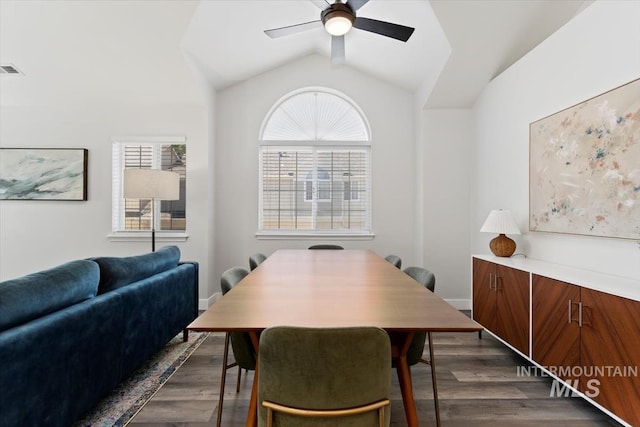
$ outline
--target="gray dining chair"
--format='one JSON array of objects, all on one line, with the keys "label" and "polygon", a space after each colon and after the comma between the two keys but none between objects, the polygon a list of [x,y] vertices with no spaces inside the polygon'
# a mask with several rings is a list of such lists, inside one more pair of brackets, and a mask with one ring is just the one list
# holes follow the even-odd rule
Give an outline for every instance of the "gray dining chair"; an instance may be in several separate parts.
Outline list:
[{"label": "gray dining chair", "polygon": [[[227,371],[234,367],[238,366],[238,372],[236,388],[237,393],[240,389],[240,385],[242,369],[249,370],[255,370],[256,364],[256,352],[248,333],[238,332],[226,332],[223,353],[222,371],[217,418],[217,426],[221,427],[222,411]],[[242,267],[232,267],[224,272],[221,277],[221,289],[223,296],[229,292],[240,281],[250,273]],[[228,362],[229,344],[231,342],[234,358],[234,362]]]},{"label": "gray dining chair", "polygon": [[249,260],[250,270],[252,271],[265,260],[267,259],[267,256],[261,253],[255,253],[251,255],[250,254]]},{"label": "gray dining chair", "polygon": [[[421,362],[421,363],[430,364],[430,362],[422,357],[423,352],[426,339],[426,335],[425,331],[420,333],[416,333],[407,354],[408,363],[411,365]],[[434,293],[436,280],[434,274],[430,271],[421,267],[406,267],[403,271],[424,287]]]},{"label": "gray dining chair", "polygon": [[389,336],[384,330],[376,327],[310,328],[305,327],[278,326],[265,329],[260,338],[258,389],[258,427],[293,427],[338,425],[351,427],[362,426],[390,426],[390,412],[391,352]]},{"label": "gray dining chair", "polygon": [[[407,361],[410,366],[420,363],[426,364],[430,366],[431,370],[434,398],[434,402],[436,418],[436,425],[440,426],[440,417],[436,381],[436,373],[431,361],[422,357],[427,339],[430,351],[433,347],[432,332],[416,332],[407,352]],[[403,271],[428,290],[434,293],[436,280],[435,276],[432,272],[425,268],[412,266],[404,269]]]},{"label": "gray dining chair", "polygon": [[340,250],[344,249],[342,246],[334,244],[316,244],[318,245],[313,245],[308,248],[308,249],[312,250],[323,249],[336,250]]},{"label": "gray dining chair", "polygon": [[402,262],[400,257],[396,255],[389,255],[385,257],[385,260],[392,264],[399,269],[401,268],[401,266]]},{"label": "gray dining chair", "polygon": [[433,293],[435,289],[435,275],[430,271],[424,268],[420,267],[406,267],[403,271],[423,286],[428,289]]}]

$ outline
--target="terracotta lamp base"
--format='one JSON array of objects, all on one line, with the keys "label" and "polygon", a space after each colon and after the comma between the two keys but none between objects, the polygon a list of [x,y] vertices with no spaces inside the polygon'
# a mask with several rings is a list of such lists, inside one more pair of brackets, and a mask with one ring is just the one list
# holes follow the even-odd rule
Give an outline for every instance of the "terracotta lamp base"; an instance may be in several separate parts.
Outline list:
[{"label": "terracotta lamp base", "polygon": [[516,246],[515,241],[511,239],[504,234],[501,234],[496,237],[490,241],[490,248],[494,255],[501,257],[509,257],[515,252]]}]

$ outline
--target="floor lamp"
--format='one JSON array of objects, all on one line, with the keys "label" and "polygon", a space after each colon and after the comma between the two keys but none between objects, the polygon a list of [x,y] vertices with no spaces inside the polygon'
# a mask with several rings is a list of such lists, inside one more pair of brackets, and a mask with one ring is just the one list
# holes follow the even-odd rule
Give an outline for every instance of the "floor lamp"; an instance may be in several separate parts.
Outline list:
[{"label": "floor lamp", "polygon": [[178,173],[153,169],[124,169],[124,198],[147,199],[151,199],[151,205],[152,251],[155,251],[155,200],[179,200],[180,186],[180,177]]}]

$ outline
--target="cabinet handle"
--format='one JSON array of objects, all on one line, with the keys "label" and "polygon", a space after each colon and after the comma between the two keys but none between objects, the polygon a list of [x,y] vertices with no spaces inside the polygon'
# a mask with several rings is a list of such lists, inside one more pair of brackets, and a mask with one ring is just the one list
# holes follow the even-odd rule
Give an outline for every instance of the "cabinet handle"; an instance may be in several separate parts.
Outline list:
[{"label": "cabinet handle", "polygon": [[500,276],[499,276],[496,274],[494,274],[494,291],[497,292],[498,290],[498,280]]},{"label": "cabinet handle", "polygon": [[571,324],[572,322],[572,306],[573,304],[571,300],[569,300],[568,303],[568,323]]},{"label": "cabinet handle", "polygon": [[493,285],[494,281],[493,282],[494,273],[489,273],[489,289],[491,290],[493,289]]},{"label": "cabinet handle", "polygon": [[578,312],[579,319],[578,321],[579,327],[582,327],[583,323],[583,315],[582,317],[583,309],[583,303],[581,302],[578,303],[579,309],[579,314]]}]

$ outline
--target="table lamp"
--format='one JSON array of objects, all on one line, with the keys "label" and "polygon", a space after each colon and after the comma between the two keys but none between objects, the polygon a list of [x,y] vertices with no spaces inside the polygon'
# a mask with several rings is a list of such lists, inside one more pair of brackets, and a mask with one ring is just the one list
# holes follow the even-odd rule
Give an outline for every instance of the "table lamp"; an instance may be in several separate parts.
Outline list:
[{"label": "table lamp", "polygon": [[494,255],[501,257],[509,257],[515,252],[516,246],[516,242],[505,235],[508,234],[521,234],[519,229],[512,216],[509,210],[492,210],[480,230],[482,232],[498,233],[499,235],[490,241],[490,248]]},{"label": "table lamp", "polygon": [[179,200],[180,196],[180,177],[178,173],[154,169],[124,169],[124,198],[151,199],[151,217],[152,239],[152,251],[155,251],[155,200]]}]

